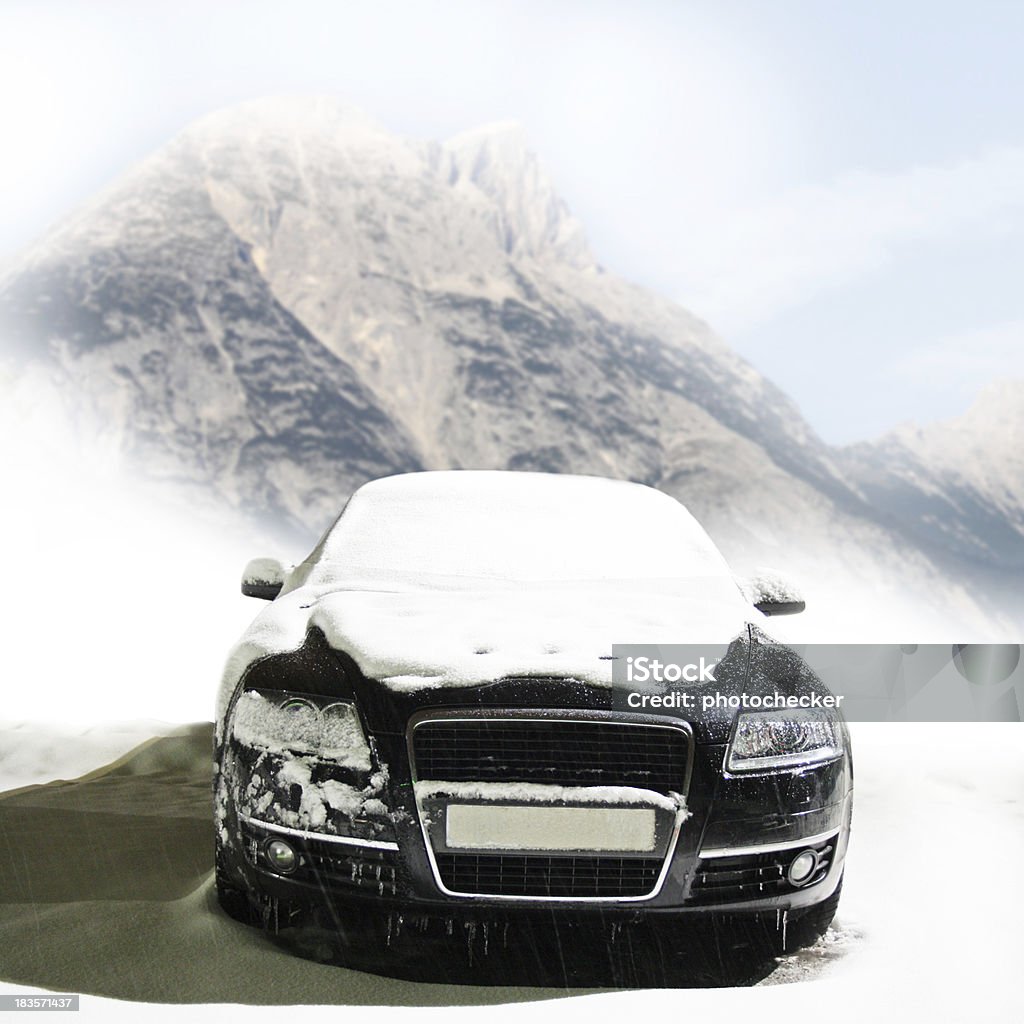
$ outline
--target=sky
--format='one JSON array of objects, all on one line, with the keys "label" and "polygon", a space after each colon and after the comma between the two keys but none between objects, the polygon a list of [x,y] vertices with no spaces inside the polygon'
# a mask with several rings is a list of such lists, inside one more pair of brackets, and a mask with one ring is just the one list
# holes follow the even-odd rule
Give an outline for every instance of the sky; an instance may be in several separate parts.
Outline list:
[{"label": "sky", "polygon": [[679,301],[711,324],[730,345],[790,394],[816,430],[832,444],[870,439],[904,421],[927,422],[961,414],[996,377],[1024,377],[1024,292],[1017,281],[1024,256],[1024,4],[1015,2],[864,2],[724,0],[619,3],[345,2],[147,3],[0,0],[0,86],[4,158],[0,163],[0,263],[15,260],[20,250],[98,189],[208,111],[255,96],[289,93],[332,94],[353,102],[399,135],[440,139],[491,121],[517,120],[606,267]]}]

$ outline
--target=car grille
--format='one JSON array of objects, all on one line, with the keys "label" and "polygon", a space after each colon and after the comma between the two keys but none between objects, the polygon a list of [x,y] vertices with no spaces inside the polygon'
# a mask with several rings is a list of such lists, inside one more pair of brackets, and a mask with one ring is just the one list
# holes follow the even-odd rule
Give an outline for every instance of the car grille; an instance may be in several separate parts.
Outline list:
[{"label": "car grille", "polygon": [[628,785],[666,793],[683,791],[688,757],[688,737],[678,729],[594,721],[557,721],[541,719],[512,718],[487,720],[457,719],[422,722],[413,732],[417,778],[455,782],[531,782],[573,786]]},{"label": "car grille", "polygon": [[642,858],[571,856],[439,854],[437,858],[438,868],[445,887],[454,892],[541,898],[615,898],[644,896],[654,889],[663,864],[662,858]]},{"label": "car grille", "polygon": [[[493,717],[440,717],[416,723],[411,734],[414,775],[417,780],[445,782],[530,783],[580,787],[629,786],[666,794],[686,792],[690,734],[674,726],[652,726],[587,718],[562,718],[506,715]],[[655,856],[620,856],[603,852],[587,853],[510,852],[432,850],[438,883],[452,894],[547,899],[642,899],[655,893],[666,861],[674,848],[674,838]]]},{"label": "car grille", "polygon": [[[699,861],[690,892],[689,902],[701,904],[723,904],[783,895],[817,884],[824,879],[831,864],[834,851],[835,837],[812,846],[794,846],[781,851],[709,858]],[[800,887],[793,886],[786,878],[786,871],[793,858],[804,849],[814,849],[818,854],[818,866],[810,882]]]}]

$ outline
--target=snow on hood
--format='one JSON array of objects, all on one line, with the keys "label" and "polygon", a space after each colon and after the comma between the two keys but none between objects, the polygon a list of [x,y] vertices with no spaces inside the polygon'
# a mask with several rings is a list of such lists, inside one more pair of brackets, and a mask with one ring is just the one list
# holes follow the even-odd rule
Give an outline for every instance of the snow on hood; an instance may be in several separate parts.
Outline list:
[{"label": "snow on hood", "polygon": [[727,643],[743,632],[749,619],[757,617],[731,581],[717,578],[694,580],[617,580],[479,589],[385,591],[304,587],[277,598],[255,621],[231,656],[222,687],[222,711],[244,669],[257,657],[299,649],[310,626],[322,630],[331,646],[352,656],[365,676],[395,690],[469,686],[510,676],[569,677],[604,686],[612,685],[612,643]]}]

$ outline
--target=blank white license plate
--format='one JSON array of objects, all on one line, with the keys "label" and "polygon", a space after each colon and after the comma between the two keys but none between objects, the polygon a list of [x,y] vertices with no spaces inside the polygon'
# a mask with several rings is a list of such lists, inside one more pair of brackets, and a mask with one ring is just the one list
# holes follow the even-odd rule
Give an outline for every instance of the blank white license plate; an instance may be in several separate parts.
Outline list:
[{"label": "blank white license plate", "polygon": [[564,850],[651,852],[655,846],[655,811],[650,808],[562,807],[536,805],[449,804],[446,814],[446,843],[450,849]]}]

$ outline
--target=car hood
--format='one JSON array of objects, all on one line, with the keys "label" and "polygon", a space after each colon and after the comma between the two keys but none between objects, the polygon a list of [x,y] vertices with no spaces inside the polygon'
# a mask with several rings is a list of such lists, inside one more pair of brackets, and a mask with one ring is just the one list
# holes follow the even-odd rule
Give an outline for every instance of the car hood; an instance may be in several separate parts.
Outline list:
[{"label": "car hood", "polygon": [[612,644],[727,644],[745,631],[750,620],[763,618],[743,600],[731,578],[695,580],[602,580],[577,583],[457,586],[450,589],[389,590],[302,586],[277,598],[254,622],[231,658],[224,682],[229,689],[256,657],[298,649],[310,628],[321,629],[331,647],[351,655],[366,677],[394,690],[471,686],[511,676],[568,677],[597,685],[612,686]]}]

